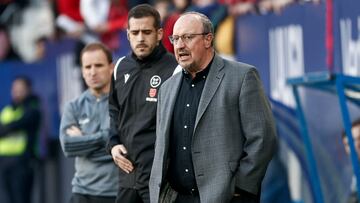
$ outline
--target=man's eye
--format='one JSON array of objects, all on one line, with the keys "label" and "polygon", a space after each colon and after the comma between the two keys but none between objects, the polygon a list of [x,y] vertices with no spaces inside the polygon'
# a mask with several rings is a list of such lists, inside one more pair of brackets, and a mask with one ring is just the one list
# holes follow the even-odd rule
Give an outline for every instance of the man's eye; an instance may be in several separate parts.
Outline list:
[{"label": "man's eye", "polygon": [[184,38],[186,40],[190,40],[192,38],[191,35],[184,35],[183,39]]}]

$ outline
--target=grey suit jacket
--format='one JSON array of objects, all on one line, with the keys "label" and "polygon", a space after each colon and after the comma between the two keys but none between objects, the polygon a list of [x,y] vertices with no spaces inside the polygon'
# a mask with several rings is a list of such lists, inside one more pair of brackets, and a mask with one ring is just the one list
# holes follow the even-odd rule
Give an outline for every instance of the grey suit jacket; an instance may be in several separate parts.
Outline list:
[{"label": "grey suit jacket", "polygon": [[[274,154],[276,142],[276,134],[271,110],[256,69],[246,64],[226,60],[215,54],[200,100],[192,140],[192,156],[196,181],[199,191],[201,203],[216,203],[229,202],[234,194],[235,186],[254,194],[258,193],[268,164]],[[176,74],[164,83],[158,96],[157,121],[157,134],[154,159],[149,185],[151,203],[159,202],[160,193],[166,182],[167,165],[169,156],[169,136],[174,105],[182,78],[182,74]]]}]

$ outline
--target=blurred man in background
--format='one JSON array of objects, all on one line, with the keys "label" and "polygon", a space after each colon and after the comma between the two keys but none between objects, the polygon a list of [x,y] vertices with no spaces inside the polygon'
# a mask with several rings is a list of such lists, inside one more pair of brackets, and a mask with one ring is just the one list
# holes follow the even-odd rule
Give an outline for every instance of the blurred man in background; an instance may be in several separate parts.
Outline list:
[{"label": "blurred man in background", "polygon": [[[352,123],[351,131],[356,152],[358,159],[360,158],[360,119],[356,120]],[[349,198],[348,203],[357,203],[359,202],[358,197],[356,186],[356,180],[354,175],[352,182],[351,188],[352,192]],[[345,131],[342,136],[345,149],[346,152],[349,156],[350,154],[350,148],[347,136],[346,137]]]},{"label": "blurred man in background", "polygon": [[[35,144],[38,138],[41,120],[40,102],[37,96],[32,93],[32,85],[30,79],[25,76],[17,76],[12,84],[11,93],[12,100],[11,103],[3,108],[0,114],[0,181],[8,197],[8,201],[11,203],[18,203],[31,202],[32,198],[31,196],[34,179],[34,167],[33,162],[36,157],[36,148]],[[6,198],[1,198],[1,201],[6,200]]]},{"label": "blurred man in background", "polygon": [[88,87],[86,91],[76,99],[66,105],[61,121],[60,130],[60,139],[62,148],[65,156],[71,157],[75,157],[75,174],[72,181],[73,186],[72,191],[71,203],[114,203],[118,188],[117,179],[117,169],[112,160],[110,155],[105,150],[106,141],[109,136],[109,125],[110,120],[108,110],[108,97],[110,86],[111,76],[113,72],[112,56],[110,51],[103,44],[97,43],[93,43],[88,45],[81,51],[80,60],[82,68],[82,75]]}]

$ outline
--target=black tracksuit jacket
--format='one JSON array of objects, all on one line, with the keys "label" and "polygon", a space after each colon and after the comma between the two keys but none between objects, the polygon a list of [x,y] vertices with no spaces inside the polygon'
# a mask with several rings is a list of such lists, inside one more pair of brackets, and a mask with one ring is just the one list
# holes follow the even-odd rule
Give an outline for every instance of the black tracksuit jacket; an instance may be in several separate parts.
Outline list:
[{"label": "black tracksuit jacket", "polygon": [[117,63],[115,69],[116,72],[111,84],[111,88],[109,98],[109,103],[111,134],[107,147],[110,153],[112,147],[118,144],[123,144],[126,148],[128,152],[127,157],[133,163],[135,170],[129,174],[126,173],[120,169],[120,186],[124,188],[129,188],[138,189],[147,188],[151,170],[154,154],[154,148],[156,133],[156,117],[157,97],[159,89],[162,83],[172,75],[177,65],[175,58],[172,54],[166,51],[161,43],[159,46],[154,49],[153,53],[143,60],[139,60],[132,54],[120,59]]}]

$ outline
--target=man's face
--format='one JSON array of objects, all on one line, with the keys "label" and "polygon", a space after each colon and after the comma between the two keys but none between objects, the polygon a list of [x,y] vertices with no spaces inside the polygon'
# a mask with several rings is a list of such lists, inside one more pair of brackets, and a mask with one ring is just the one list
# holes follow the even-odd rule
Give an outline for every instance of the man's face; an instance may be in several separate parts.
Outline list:
[{"label": "man's face", "polygon": [[[352,127],[351,131],[353,136],[354,146],[355,144],[355,149],[357,153],[358,158],[360,159],[360,125],[354,125],[356,126]],[[348,154],[350,154],[350,149],[347,137],[344,137],[343,142],[344,140],[345,149]]]},{"label": "man's face", "polygon": [[129,40],[131,48],[133,52],[139,59],[143,59],[151,54],[156,46],[160,43],[159,42],[162,38],[163,33],[161,28],[157,30],[154,26],[154,18],[150,16],[149,17],[137,18],[130,18],[129,23],[129,27],[127,31],[128,40]]},{"label": "man's face", "polygon": [[98,50],[87,51],[83,53],[82,58],[82,75],[87,85],[90,89],[91,90],[101,94],[106,87],[106,86],[110,84],[112,72],[113,72],[113,64],[109,62],[105,54],[102,50],[98,49]]},{"label": "man's face", "polygon": [[203,26],[200,20],[194,15],[190,14],[181,17],[178,19],[174,26],[173,32],[173,36],[190,36],[190,38],[184,39],[180,37],[174,45],[174,51],[176,59],[180,65],[188,71],[193,72],[205,65],[209,61],[205,61],[205,54],[210,47],[211,47],[211,43],[210,38],[208,40],[203,32]]},{"label": "man's face", "polygon": [[29,89],[24,81],[20,79],[16,79],[12,84],[11,92],[12,98],[12,99],[15,103],[19,103],[23,102],[26,97],[27,97],[29,93]]}]

